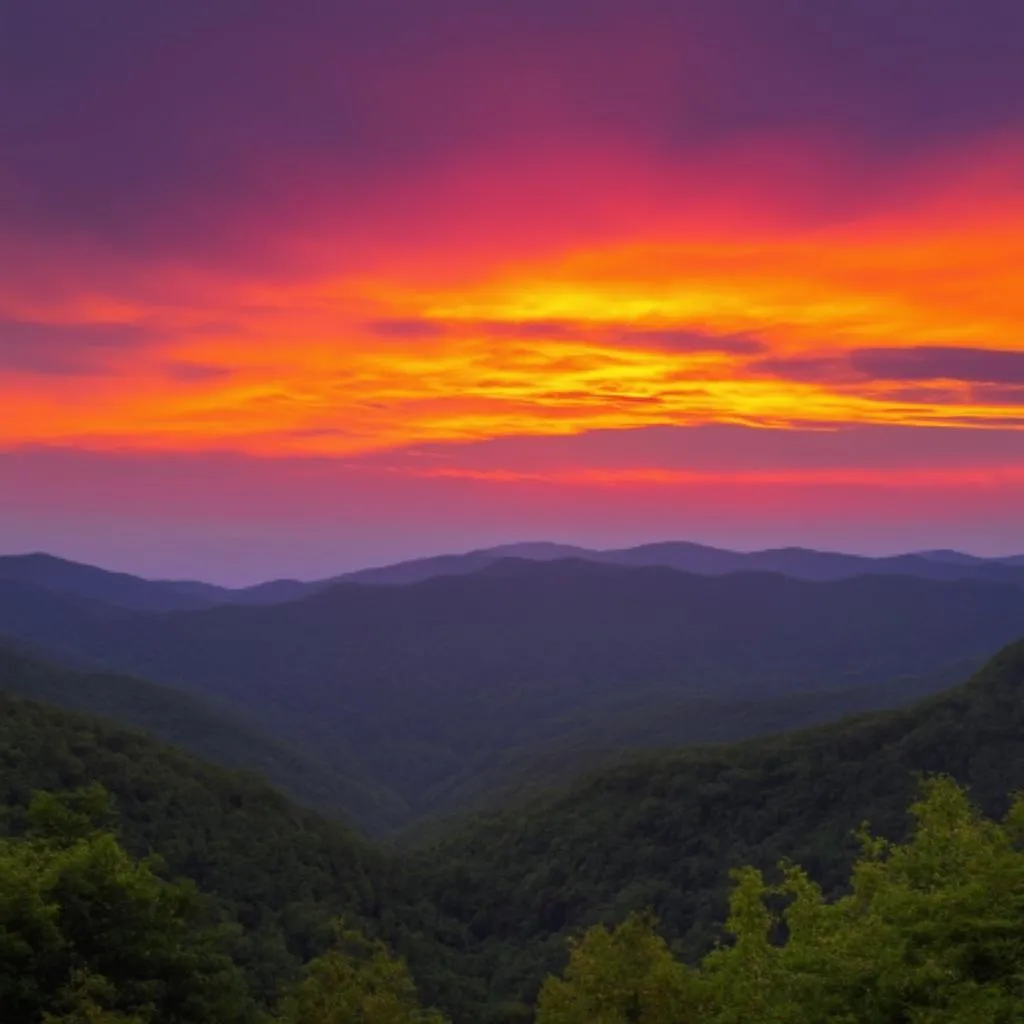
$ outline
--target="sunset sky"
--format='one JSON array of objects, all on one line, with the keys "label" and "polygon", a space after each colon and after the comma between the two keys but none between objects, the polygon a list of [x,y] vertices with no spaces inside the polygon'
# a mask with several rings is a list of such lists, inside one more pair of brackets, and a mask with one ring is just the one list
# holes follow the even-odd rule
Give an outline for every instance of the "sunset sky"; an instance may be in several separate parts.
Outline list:
[{"label": "sunset sky", "polygon": [[610,546],[677,537],[746,549],[792,543],[872,553],[948,545],[988,555],[1024,552],[1024,3],[1019,0],[214,0],[0,0],[0,551],[45,550],[132,571],[242,583],[277,575],[315,576],[417,554],[537,538]]}]

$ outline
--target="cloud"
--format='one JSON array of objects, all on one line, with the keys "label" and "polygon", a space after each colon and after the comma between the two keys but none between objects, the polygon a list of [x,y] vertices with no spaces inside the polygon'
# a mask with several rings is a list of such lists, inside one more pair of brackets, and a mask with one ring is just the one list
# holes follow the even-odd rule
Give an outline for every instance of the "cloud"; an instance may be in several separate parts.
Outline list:
[{"label": "cloud", "polygon": [[[1024,71],[1014,48],[1024,17],[1019,0],[981,0],[965,14],[946,4],[893,10],[890,1],[700,0],[684,4],[614,0],[450,0],[279,6],[268,1],[150,5],[111,0],[104,18],[73,0],[20,6],[5,19],[0,62],[14,88],[0,90],[0,314],[15,323],[0,349],[6,410],[0,445],[45,441],[99,447],[206,448],[227,444],[252,453],[349,455],[429,441],[702,423],[1010,422],[1017,396],[989,389],[977,409],[967,387],[910,388],[934,379],[895,372],[888,348],[962,336],[994,349],[1023,321],[1024,299],[1012,276],[1021,256]],[[989,372],[957,381],[1013,388],[1016,376]],[[201,409],[179,383],[203,386]],[[77,318],[81,327],[27,324]]]},{"label": "cloud", "polygon": [[849,379],[853,376],[848,358],[843,355],[807,355],[805,356],[770,357],[754,360],[748,364],[748,368],[755,373],[781,379],[813,383],[834,383]]},{"label": "cloud", "polygon": [[425,319],[408,318],[370,320],[362,325],[364,329],[374,336],[388,339],[413,340],[434,339],[445,336],[448,332],[444,324]]},{"label": "cloud", "polygon": [[638,347],[677,353],[720,353],[736,355],[754,355],[766,351],[768,347],[763,341],[745,335],[716,335],[692,330],[672,329],[626,329],[621,331],[610,330],[608,337]]},{"label": "cloud", "polygon": [[444,337],[513,340],[565,341],[629,347],[654,351],[685,353],[720,353],[736,355],[753,355],[766,351],[768,346],[758,339],[744,335],[716,334],[683,328],[645,327],[632,322],[590,320],[544,319],[503,320],[499,319],[464,320],[441,320],[406,318],[369,321],[364,325],[374,336],[407,340],[431,340]]},{"label": "cloud", "polygon": [[522,320],[478,319],[446,320],[425,318],[410,318],[382,319],[367,322],[365,326],[373,335],[413,340],[447,337],[464,337],[475,336],[500,339],[575,339],[593,330],[592,326],[582,322],[546,319]]},{"label": "cloud", "polygon": [[1007,386],[996,384],[978,384],[971,388],[971,400],[980,404],[988,404],[1000,406],[1024,406],[1024,386]]},{"label": "cloud", "polygon": [[1024,351],[955,347],[918,346],[906,348],[865,348],[850,353],[850,364],[858,372],[877,380],[911,381],[944,380],[1011,385],[1024,384]]},{"label": "cloud", "polygon": [[[863,387],[866,380],[881,382],[906,382],[915,385],[886,391],[888,398],[914,403],[959,404],[983,400],[991,404],[1018,405],[1016,385],[1024,385],[1024,351],[961,347],[911,346],[859,348],[842,353],[756,359],[747,365],[750,370],[779,379],[834,386]],[[987,386],[970,391],[923,386],[931,381],[950,381]]]},{"label": "cloud", "polygon": [[706,472],[791,471],[813,472],[828,469],[885,470],[916,469],[989,469],[1012,466],[1024,471],[1024,431],[1009,429],[964,430],[953,427],[839,424],[809,422],[790,429],[769,429],[727,424],[707,424],[691,426],[656,426],[625,430],[595,430],[564,436],[511,436],[469,443],[419,446],[365,457],[360,464],[399,467],[425,461],[481,471],[491,467],[524,472],[535,469],[549,473],[572,467],[608,470],[642,466]]}]

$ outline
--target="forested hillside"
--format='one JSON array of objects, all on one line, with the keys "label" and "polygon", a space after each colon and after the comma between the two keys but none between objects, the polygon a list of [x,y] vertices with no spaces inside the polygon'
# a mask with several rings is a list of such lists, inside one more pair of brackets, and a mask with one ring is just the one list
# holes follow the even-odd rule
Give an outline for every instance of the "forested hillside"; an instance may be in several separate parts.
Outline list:
[{"label": "forested hillside", "polygon": [[134,732],[92,719],[0,694],[0,797],[3,833],[17,835],[26,830],[29,801],[34,791],[64,792],[100,783],[113,798],[118,835],[134,855],[160,854],[171,876],[183,875],[214,896],[225,918],[243,924],[247,933],[240,955],[257,980],[291,968],[307,955],[332,913],[347,912],[361,918],[374,911],[379,856],[348,830],[292,805],[261,779],[214,768]]},{"label": "forested hillside", "polygon": [[0,643],[0,692],[18,696],[73,710],[94,713],[114,722],[140,729],[181,750],[221,766],[258,773],[298,803],[336,817],[351,809],[371,830],[386,831],[402,818],[403,807],[383,790],[364,783],[353,765],[347,773],[265,736],[254,727],[246,727],[243,708],[218,709],[197,696],[110,672],[75,672],[31,658]]},{"label": "forested hillside", "polygon": [[[264,734],[245,710],[235,705],[218,707],[195,695],[110,672],[71,671],[28,656],[0,642],[0,691],[72,710],[87,712],[142,730],[186,752],[219,765],[259,773],[291,799],[327,815],[347,817],[371,835],[390,835],[408,820],[408,807],[387,787],[372,784],[354,759],[345,764],[341,751],[334,752],[333,765],[346,764],[343,770]],[[549,743],[512,747],[487,770],[458,777],[439,797],[440,806],[457,814],[572,779],[585,771],[628,757],[631,748],[732,741],[831,720],[853,712],[903,704],[962,679],[967,669],[955,666],[925,677],[906,677],[891,684],[816,691],[760,700],[719,700],[712,698],[646,700],[643,693],[634,705],[624,699],[613,714],[601,712],[570,715],[555,726]],[[426,819],[426,827],[436,827],[436,819]]]},{"label": "forested hillside", "polygon": [[688,746],[737,742],[765,735],[774,735],[835,721],[845,716],[905,706],[961,683],[973,673],[969,662],[922,676],[905,676],[883,684],[823,689],[758,699],[717,699],[713,697],[652,697],[642,693],[634,704],[624,699],[612,714],[602,711],[568,716],[559,723],[560,729],[548,742],[511,748],[483,770],[453,781],[452,787],[439,795],[438,813],[420,820],[398,836],[403,843],[443,831],[468,811],[485,810],[568,784],[586,774],[634,761],[639,750],[666,751]]},{"label": "forested hillside", "polygon": [[414,963],[417,982],[425,1000],[442,1003],[463,1020],[487,1003],[486,982],[464,961],[465,931],[462,923],[445,917],[431,901],[421,877],[398,863],[390,853],[365,842],[345,826],[295,806],[256,776],[215,768],[142,735],[93,718],[0,694],[0,836],[23,836],[32,829],[29,809],[35,792],[44,791],[80,804],[82,791],[99,784],[110,796],[114,813],[103,820],[133,857],[157,854],[162,878],[184,877],[196,884],[206,903],[202,919],[230,924],[234,935],[225,947],[244,974],[246,989],[258,1005],[271,1001],[298,977],[301,964],[330,947],[338,919],[396,947]]},{"label": "forested hillside", "polygon": [[[422,1003],[439,1005],[457,1024],[526,1021],[545,977],[566,966],[567,938],[596,923],[618,924],[634,911],[653,908],[677,955],[691,960],[710,949],[725,919],[729,868],[742,865],[771,869],[782,856],[794,859],[832,895],[842,890],[857,847],[853,832],[865,819],[883,836],[903,837],[919,773],[948,773],[965,784],[985,811],[1001,814],[1024,779],[1024,642],[1005,650],[967,685],[903,711],[877,713],[788,736],[719,748],[698,748],[622,764],[558,793],[465,821],[428,845],[397,854],[368,846],[343,827],[296,808],[257,779],[209,767],[143,736],[85,717],[9,697],[0,697],[0,768],[3,834],[30,835],[38,820],[29,810],[34,790],[54,792],[73,810],[91,802],[82,788],[99,782],[112,796],[116,817],[109,821],[130,857],[159,853],[158,876],[190,878],[199,889],[196,922],[231,924],[216,946],[234,965],[253,1006],[270,1005],[298,978],[302,963],[331,949],[335,916],[386,942],[410,964]],[[324,984],[357,970],[345,959],[324,961],[312,976]],[[392,977],[392,968],[371,953],[367,969]],[[91,846],[81,856],[116,857]]]},{"label": "forested hillside", "polygon": [[[764,573],[704,578],[662,568],[625,568],[578,561],[536,562],[506,560],[472,575],[434,579],[407,586],[340,585],[306,600],[265,607],[227,606],[188,612],[143,615],[12,584],[0,585],[0,627],[60,657],[125,672],[241,709],[259,729],[339,772],[390,792],[406,822],[458,808],[464,782],[499,775],[503,764],[545,752],[562,737],[585,732],[611,747],[665,745],[710,738],[728,739],[765,731],[770,720],[699,736],[683,727],[673,735],[664,723],[698,721],[672,709],[691,699],[758,702],[796,693],[869,687],[923,693],[945,681],[951,668],[969,671],[1024,629],[1024,588],[992,583],[931,581],[892,576],[813,584]],[[362,810],[353,803],[345,809],[365,823]]]},{"label": "forested hillside", "polygon": [[1024,1018],[1019,966],[1024,955],[1024,852],[1021,847],[1024,799],[1018,797],[1002,822],[983,817],[953,780],[939,777],[925,780],[913,809],[913,834],[896,845],[865,832],[844,896],[828,898],[800,865],[784,864],[778,884],[767,883],[762,873],[747,865],[734,873],[726,932],[729,940],[692,967],[673,957],[649,915],[632,915],[614,930],[596,926],[571,946],[571,959],[564,976],[547,979],[538,999],[537,1024],[590,1024],[594,1021],[723,1024],[791,1024],[929,1022],[949,1024],[1008,1024]]},{"label": "forested hillside", "polygon": [[987,813],[1002,814],[1013,792],[1024,788],[1024,642],[1005,649],[966,685],[902,711],[882,712],[807,731],[730,747],[682,751],[617,767],[559,793],[464,823],[409,861],[428,878],[433,898],[446,914],[465,922],[473,938],[474,957],[467,959],[490,981],[492,998],[531,1001],[542,977],[563,964],[566,937],[595,923],[620,921],[627,913],[653,907],[678,953],[691,958],[711,947],[724,921],[729,868],[747,864],[770,869],[781,858],[792,858],[832,892],[843,883],[857,847],[854,832],[866,819],[883,837],[903,837],[919,773],[946,773],[970,787],[971,795]]}]

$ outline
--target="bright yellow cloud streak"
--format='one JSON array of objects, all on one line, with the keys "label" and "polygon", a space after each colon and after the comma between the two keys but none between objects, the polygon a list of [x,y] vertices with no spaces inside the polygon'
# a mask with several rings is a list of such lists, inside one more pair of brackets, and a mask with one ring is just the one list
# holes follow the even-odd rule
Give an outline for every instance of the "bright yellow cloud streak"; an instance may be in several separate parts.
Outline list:
[{"label": "bright yellow cloud streak", "polygon": [[[410,280],[341,278],[277,290],[233,288],[156,309],[119,295],[92,297],[90,311],[116,310],[118,322],[144,326],[153,338],[98,360],[91,373],[60,376],[9,370],[0,377],[0,444],[42,443],[191,449],[228,448],[267,454],[298,452],[352,455],[415,444],[519,434],[567,434],[593,429],[718,422],[761,425],[867,423],[984,425],[1018,419],[1024,400],[1009,388],[985,390],[960,381],[930,381],[918,388],[841,371],[846,354],[862,347],[951,346],[1024,352],[1024,215],[993,226],[870,228],[791,238],[705,240],[686,244],[611,245],[532,264],[482,269],[475,277],[442,287]],[[670,331],[706,336],[706,346],[671,343]],[[68,324],[68,309],[52,309],[39,319]]]}]

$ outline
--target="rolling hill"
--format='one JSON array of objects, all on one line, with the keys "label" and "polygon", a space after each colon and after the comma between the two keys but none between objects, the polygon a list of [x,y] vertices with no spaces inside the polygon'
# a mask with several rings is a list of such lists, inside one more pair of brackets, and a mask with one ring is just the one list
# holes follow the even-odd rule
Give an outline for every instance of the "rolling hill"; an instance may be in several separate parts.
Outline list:
[{"label": "rolling hill", "polygon": [[117,832],[128,849],[137,856],[159,853],[169,877],[190,877],[214,903],[222,918],[240,928],[236,954],[259,994],[266,995],[295,972],[312,947],[325,945],[330,914],[345,913],[363,921],[375,917],[382,858],[345,828],[295,807],[261,780],[207,765],[145,736],[92,718],[0,694],[0,834],[19,835],[26,829],[26,808],[33,791],[67,792],[99,782],[112,795],[117,815]]},{"label": "rolling hill", "polygon": [[[573,560],[541,562],[507,559],[471,575],[442,577],[404,586],[338,585],[305,600],[264,607],[223,606],[195,611],[143,614],[70,599],[13,583],[0,584],[0,629],[65,659],[143,678],[215,701],[218,709],[239,708],[260,731],[347,775],[354,763],[373,787],[387,790],[408,808],[408,820],[452,809],[463,781],[495,774],[506,757],[542,752],[578,728],[614,736],[619,719],[627,725],[606,747],[666,745],[702,738],[687,730],[687,700],[762,702],[801,692],[908,687],[912,696],[938,688],[954,666],[971,671],[995,650],[1024,631],[1024,590],[1008,585],[970,581],[938,582],[898,576],[869,576],[828,583],[808,583],[772,574],[690,575],[663,568],[626,568]],[[747,725],[738,733],[720,730],[716,738],[735,738],[765,730]],[[822,720],[820,706],[807,721]]]},{"label": "rolling hill", "polygon": [[259,774],[299,804],[337,818],[349,809],[373,831],[386,831],[402,821],[407,809],[389,793],[361,779],[356,766],[350,765],[345,773],[243,725],[244,712],[238,707],[222,712],[199,697],[125,676],[106,672],[76,672],[30,658],[8,646],[0,645],[0,692],[62,708],[94,714],[118,724],[136,728],[187,753],[224,767]]}]

